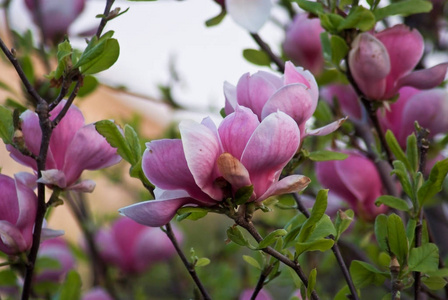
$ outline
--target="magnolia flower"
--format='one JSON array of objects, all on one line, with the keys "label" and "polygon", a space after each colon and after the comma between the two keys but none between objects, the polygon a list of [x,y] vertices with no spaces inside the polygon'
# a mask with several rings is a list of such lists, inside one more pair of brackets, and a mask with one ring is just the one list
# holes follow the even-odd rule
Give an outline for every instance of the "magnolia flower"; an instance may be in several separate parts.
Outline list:
[{"label": "magnolia flower", "polygon": [[444,80],[448,65],[447,63],[441,64],[431,68],[412,72],[422,57],[424,48],[424,42],[422,37],[416,29],[411,30],[404,25],[398,25],[373,35],[367,32],[358,35],[353,41],[348,60],[351,73],[358,86],[368,99],[373,100],[386,100],[395,96],[400,88],[406,86],[411,86],[420,89],[428,89],[436,87]]},{"label": "magnolia flower", "polygon": [[237,105],[248,107],[262,120],[274,112],[279,110],[291,116],[297,123],[302,134],[302,139],[309,135],[325,135],[330,133],[340,127],[344,119],[339,120],[319,129],[313,130],[305,130],[306,121],[311,118],[316,109],[319,95],[318,87],[314,77],[310,72],[305,70],[301,67],[295,68],[291,62],[286,62],[284,76],[282,77],[266,72],[260,71],[252,75],[248,73],[244,74],[240,79],[236,87],[227,82],[224,83],[224,92],[226,99],[225,110],[226,114],[231,113]]},{"label": "magnolia flower", "polygon": [[343,114],[348,116],[352,120],[360,120],[362,117],[362,109],[361,104],[355,91],[351,85],[337,84],[331,84],[324,87],[320,90],[320,94],[321,98],[332,106],[336,98]]},{"label": "magnolia flower", "polygon": [[307,13],[297,14],[292,23],[288,28],[286,32],[285,40],[283,44],[283,48],[286,55],[288,57],[292,60],[294,64],[303,66],[306,69],[310,70],[313,74],[318,75],[323,71],[324,65],[324,60],[320,35],[325,30],[321,27],[319,18],[309,18]]},{"label": "magnolia flower", "polygon": [[[97,232],[95,239],[101,258],[106,262],[117,266],[122,272],[129,273],[139,273],[145,271],[154,263],[167,260],[174,256],[176,251],[166,234],[158,228],[153,228],[141,225],[128,218],[123,217],[116,220],[109,229],[103,229]],[[182,240],[182,233],[174,227],[173,228],[175,235],[180,243]]]},{"label": "magnolia flower", "polygon": [[113,300],[113,299],[103,288],[99,287],[95,287],[83,295],[82,300]]},{"label": "magnolia flower", "polygon": [[429,139],[440,133],[446,133],[448,130],[448,92],[441,88],[434,89],[423,91],[410,87],[400,88],[398,100],[395,103],[391,104],[389,109],[385,109],[378,112],[378,116],[381,124],[384,130],[390,129],[394,134],[402,147],[406,146],[406,138],[415,131],[414,124],[416,120],[422,127],[430,130]]},{"label": "magnolia flower", "polygon": [[32,237],[36,214],[37,206],[37,197],[34,192],[29,186],[30,180],[35,179],[31,174],[23,173],[17,173],[13,179],[0,173],[0,251],[10,255],[14,255],[25,252],[31,248],[32,244]]},{"label": "magnolia flower", "polygon": [[[268,293],[265,289],[261,289],[263,290],[260,290],[255,299],[256,300],[271,300],[273,299],[269,292]],[[251,298],[254,291],[254,289],[246,289],[240,294],[239,299],[240,300],[250,300],[253,298]]]},{"label": "magnolia flower", "polygon": [[200,124],[190,121],[182,121],[179,127],[182,139],[160,140],[147,143],[147,149],[143,156],[142,168],[147,178],[156,186],[155,193],[156,199],[122,208],[120,212],[141,224],[152,226],[160,226],[169,222],[179,208],[186,205],[201,206],[212,206],[233,195],[239,188],[252,185],[254,189],[249,201],[262,201],[271,196],[301,190],[307,186],[310,180],[306,176],[296,175],[288,176],[279,181],[282,169],[294,155],[300,143],[300,132],[297,125],[292,118],[280,111],[265,117],[261,123],[252,111],[244,107],[237,106],[234,113],[227,116],[217,129],[209,117]]},{"label": "magnolia flower", "polygon": [[53,259],[57,261],[59,265],[57,268],[39,270],[41,271],[36,274],[37,275],[35,280],[39,282],[47,281],[56,282],[60,282],[64,278],[68,271],[74,268],[75,264],[75,259],[67,243],[64,239],[60,238],[54,238],[45,241],[41,243],[38,254],[38,258],[44,258],[42,257]]},{"label": "magnolia flower", "polygon": [[[224,5],[228,13],[236,23],[252,33],[257,33],[259,30],[270,17],[270,12],[272,5],[271,0],[225,0]],[[224,1],[216,1],[221,4]]]},{"label": "magnolia flower", "polygon": [[[61,41],[62,37],[67,33],[69,26],[73,23],[83,10],[85,5],[85,0],[38,0],[38,7],[35,0],[25,0],[26,6],[32,15],[34,23],[38,26],[42,26],[41,29],[45,40],[51,41],[56,43]],[[39,18],[39,10],[41,15],[41,24]]]},{"label": "magnolia flower", "polygon": [[367,220],[373,220],[379,214],[388,209],[383,205],[378,207],[374,204],[376,199],[380,196],[384,194],[384,190],[380,176],[374,163],[367,158],[356,152],[348,152],[349,157],[344,160],[316,162],[316,176],[323,187],[330,189],[329,194],[329,202],[334,196],[348,203],[357,215]]},{"label": "magnolia flower", "polygon": [[[80,110],[72,104],[68,110],[65,116],[53,131],[47,156],[46,165],[46,171],[42,171],[42,176],[38,181],[42,183],[56,186],[62,189],[68,189],[89,192],[93,191],[95,184],[92,180],[85,180],[79,183],[76,183],[84,170],[95,170],[107,167],[116,164],[121,160],[120,156],[116,154],[116,149],[111,147],[105,139],[96,130],[94,124],[84,125],[84,118]],[[21,126],[25,145],[33,154],[38,155],[40,147],[42,135],[37,114],[27,109],[21,116]],[[10,145],[6,145],[11,157],[18,162],[22,164],[30,167],[37,171],[37,165],[35,160],[25,155]],[[51,113],[51,119],[55,118],[65,105],[66,101],[61,101],[54,109]]]}]

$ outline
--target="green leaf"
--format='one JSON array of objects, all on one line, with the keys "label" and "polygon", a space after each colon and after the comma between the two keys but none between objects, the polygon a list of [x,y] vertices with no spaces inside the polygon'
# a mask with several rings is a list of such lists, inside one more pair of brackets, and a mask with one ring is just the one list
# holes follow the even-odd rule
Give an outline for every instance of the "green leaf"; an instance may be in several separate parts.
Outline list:
[{"label": "green leaf", "polygon": [[111,67],[115,63],[118,58],[120,50],[118,42],[116,39],[111,38],[113,31],[106,32],[99,40],[96,36],[92,38],[87,47],[76,64],[72,67],[76,68],[80,68],[81,73],[85,75],[98,73]]},{"label": "green leaf", "polygon": [[397,15],[408,16],[413,14],[429,12],[432,8],[431,2],[422,0],[405,0],[403,1],[398,1],[391,4],[385,7],[376,9],[374,12],[375,18],[377,22],[385,18],[390,16]]},{"label": "green leaf", "polygon": [[96,90],[96,89],[99,85],[99,83],[97,79],[93,76],[89,75],[87,76],[85,76],[83,80],[83,84],[80,88],[77,95],[78,97],[82,98],[87,96]]},{"label": "green leaf", "polygon": [[374,228],[375,235],[379,246],[382,251],[389,252],[387,230],[387,216],[383,214],[381,214],[376,217]]},{"label": "green leaf", "polygon": [[408,136],[407,140],[406,155],[411,167],[411,171],[415,173],[419,170],[419,160],[417,142],[416,136],[413,132],[412,134]]},{"label": "green leaf", "polygon": [[312,233],[315,227],[317,222],[322,218],[325,212],[327,205],[328,189],[326,190],[320,190],[317,195],[316,200],[309,218],[306,221],[303,225],[300,231],[298,238],[298,242],[305,242],[309,237]]},{"label": "green leaf", "polygon": [[339,66],[340,62],[344,59],[348,52],[349,48],[344,39],[336,35],[332,35],[330,40],[331,44],[332,54],[332,62],[337,66]]},{"label": "green leaf", "polygon": [[358,29],[362,31],[367,31],[373,28],[376,22],[374,14],[369,10],[361,6],[357,6],[351,10],[349,14],[344,21],[340,23],[338,27],[338,31],[345,29],[349,29],[354,28]]},{"label": "green leaf", "polygon": [[[346,285],[341,289],[340,289],[333,299],[334,300],[345,300],[350,299],[346,296],[351,294],[349,287]],[[359,295],[359,292],[358,293]]]},{"label": "green leaf", "polygon": [[298,3],[299,7],[306,11],[307,11],[315,15],[319,15],[319,14],[323,13],[323,7],[321,3],[311,1],[301,0],[294,0],[294,2]]},{"label": "green leaf", "polygon": [[336,234],[336,230],[329,216],[325,214],[322,217],[316,224],[313,231],[307,240],[309,242],[321,239],[330,236],[330,235],[335,236]]},{"label": "green leaf", "polygon": [[338,210],[335,222],[335,227],[336,231],[335,240],[338,241],[342,234],[350,225],[353,220],[354,216],[354,211],[350,209],[349,209],[345,211],[345,212],[341,210]]},{"label": "green leaf", "polygon": [[336,33],[339,31],[338,29],[341,23],[342,23],[346,20],[341,16],[337,14],[327,13],[326,14],[322,14],[319,16],[321,21],[321,25],[327,32],[332,33]]},{"label": "green leaf", "polygon": [[408,242],[405,231],[403,223],[400,217],[395,214],[391,214],[388,218],[387,223],[388,241],[391,253],[393,253],[397,258],[401,268],[405,266],[407,261],[408,249]]},{"label": "green leaf", "polygon": [[323,32],[320,34],[320,38],[322,46],[323,55],[326,61],[331,61],[332,59],[332,49],[331,42],[329,38],[329,36],[327,32]]},{"label": "green leaf", "polygon": [[17,277],[15,273],[11,270],[7,269],[9,270],[6,270],[0,271],[0,286],[4,287],[11,286],[17,286]]},{"label": "green leaf", "polygon": [[262,270],[262,268],[258,261],[252,257],[247,255],[243,255],[243,257],[244,261],[245,261],[252,266],[258,269],[258,270]]},{"label": "green leaf", "polygon": [[44,270],[57,270],[61,268],[62,267],[60,261],[57,260],[57,259],[45,256],[41,257],[39,257],[36,262],[36,272],[38,273],[43,271]]},{"label": "green leaf", "polygon": [[315,287],[317,274],[317,269],[315,268],[313,269],[312,269],[310,273],[308,278],[307,295],[307,299],[311,299],[311,295]]},{"label": "green leaf", "polygon": [[412,169],[410,163],[407,158],[407,157],[400,146],[394,135],[391,130],[387,130],[386,134],[385,135],[386,141],[390,149],[396,158],[398,160],[402,161],[405,165],[407,170],[411,170]]},{"label": "green leaf", "polygon": [[208,265],[209,263],[210,265],[210,259],[203,257],[201,258],[199,258],[195,264],[195,267],[203,267]]},{"label": "green leaf", "polygon": [[429,277],[424,277],[422,278],[422,282],[431,290],[439,290],[443,288],[447,283],[447,281],[442,277],[435,276],[431,276]]},{"label": "green leaf", "polygon": [[251,49],[244,49],[243,52],[243,57],[248,61],[256,65],[263,66],[270,66],[271,62],[271,60],[268,54],[261,50]]},{"label": "green leaf", "polygon": [[409,256],[409,261],[408,265],[410,270],[418,272],[429,272],[438,270],[439,256],[439,252],[438,248],[435,244],[431,243],[427,243],[419,247],[411,249]]},{"label": "green leaf", "polygon": [[298,214],[287,223],[284,228],[288,231],[288,233],[284,238],[284,242],[286,247],[292,246],[293,241],[295,240],[298,234],[299,234],[303,224],[306,222],[307,218],[302,214]]},{"label": "green leaf", "polygon": [[408,174],[406,170],[405,164],[401,161],[397,160],[393,162],[394,168],[391,174],[395,174],[398,178],[406,194],[412,199],[414,198],[414,194],[413,191]]},{"label": "green leaf", "polygon": [[124,127],[124,136],[127,143],[130,149],[132,154],[130,158],[131,160],[131,165],[135,165],[140,160],[142,153],[140,141],[136,132],[133,127],[127,124]]},{"label": "green leaf", "polygon": [[377,286],[382,285],[388,276],[388,274],[380,271],[373,266],[367,263],[361,261],[353,260],[350,266],[350,273],[352,277],[354,283],[357,288],[362,288],[373,284]]},{"label": "green leaf", "polygon": [[379,205],[384,204],[392,208],[398,209],[399,210],[408,212],[411,209],[408,204],[407,201],[403,200],[403,199],[388,195],[382,195],[376,199],[375,204],[377,206],[381,206]]},{"label": "green leaf", "polygon": [[58,45],[58,50],[57,55],[58,61],[58,65],[54,74],[54,79],[58,79],[71,68],[71,56],[73,52],[72,46],[71,46],[70,42],[66,40]]},{"label": "green leaf", "polygon": [[208,27],[216,26],[216,25],[220,24],[226,15],[226,11],[223,9],[218,15],[206,21],[205,24]]},{"label": "green leaf", "polygon": [[249,247],[250,245],[248,241],[241,231],[237,226],[231,226],[227,231],[227,235],[230,240],[239,245]]},{"label": "green leaf", "polygon": [[342,160],[347,159],[348,155],[344,153],[336,152],[325,150],[320,150],[318,151],[310,152],[308,158],[314,161],[323,161],[338,160]]},{"label": "green leaf", "polygon": [[8,109],[3,106],[0,105],[0,136],[5,144],[12,144],[13,141],[14,131],[13,119],[12,112]]},{"label": "green leaf", "polygon": [[433,197],[442,190],[442,185],[445,178],[448,172],[448,158],[439,161],[435,164],[431,170],[428,180],[424,182],[424,183],[418,191],[418,198],[420,205],[422,205]]},{"label": "green leaf", "polygon": [[27,55],[23,57],[19,58],[20,64],[25,75],[31,84],[34,85],[35,81],[34,66],[33,62],[30,56],[28,55]]},{"label": "green leaf", "polygon": [[245,186],[240,188],[236,191],[234,199],[234,203],[237,205],[241,205],[245,203],[249,200],[253,193],[254,187],[253,189],[253,185],[249,185],[251,186]]},{"label": "green leaf", "polygon": [[287,233],[287,231],[283,229],[277,229],[277,230],[270,232],[259,244],[257,248],[258,249],[262,249],[267,247],[274,243],[277,239],[278,238],[286,235]]},{"label": "green leaf", "polygon": [[181,221],[185,219],[193,220],[197,220],[202,218],[206,216],[210,210],[206,208],[202,207],[183,207],[177,210],[178,218],[177,216],[177,221]]},{"label": "green leaf", "polygon": [[324,252],[332,248],[335,242],[331,239],[319,239],[321,240],[316,240],[311,242],[301,243],[297,243],[295,246],[296,251],[296,255],[297,257],[304,253],[304,252],[317,251]]},{"label": "green leaf", "polygon": [[79,300],[81,296],[81,286],[82,284],[81,279],[79,275],[76,271],[72,270],[67,273],[65,282],[62,285],[60,291],[59,299],[62,300]]},{"label": "green leaf", "polygon": [[130,148],[125,138],[114,122],[109,120],[103,120],[95,123],[96,129],[102,136],[106,138],[107,142],[111,145],[111,147],[117,148],[117,153],[125,160],[131,164],[136,161],[133,156],[133,152]]},{"label": "green leaf", "polygon": [[414,245],[414,241],[416,224],[416,220],[411,218],[410,220],[409,218],[406,228],[406,233],[408,241],[410,245]]}]

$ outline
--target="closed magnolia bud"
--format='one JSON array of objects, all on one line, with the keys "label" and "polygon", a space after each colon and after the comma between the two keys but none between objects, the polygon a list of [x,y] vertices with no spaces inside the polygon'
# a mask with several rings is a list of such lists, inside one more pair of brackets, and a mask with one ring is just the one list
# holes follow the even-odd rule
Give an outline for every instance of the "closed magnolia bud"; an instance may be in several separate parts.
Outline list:
[{"label": "closed magnolia bud", "polygon": [[329,103],[332,107],[335,99],[339,105],[343,115],[347,116],[352,120],[360,120],[362,117],[362,110],[361,103],[355,91],[351,85],[337,84],[331,84],[322,88],[320,92],[321,99],[325,100],[328,104]]},{"label": "closed magnolia bud", "polygon": [[[269,292],[268,293],[265,289],[261,289],[263,290],[260,290],[255,299],[258,300],[271,300],[273,299]],[[245,289],[240,295],[239,300],[250,300],[253,294],[254,290],[252,289]]]},{"label": "closed magnolia bud", "polygon": [[74,268],[75,264],[75,260],[73,255],[67,243],[64,239],[60,238],[54,238],[45,241],[41,243],[38,254],[38,258],[49,258],[57,261],[59,266],[57,268],[47,269],[40,270],[36,275],[37,275],[35,280],[40,282],[44,281],[59,282],[64,279],[65,276],[68,271]]}]

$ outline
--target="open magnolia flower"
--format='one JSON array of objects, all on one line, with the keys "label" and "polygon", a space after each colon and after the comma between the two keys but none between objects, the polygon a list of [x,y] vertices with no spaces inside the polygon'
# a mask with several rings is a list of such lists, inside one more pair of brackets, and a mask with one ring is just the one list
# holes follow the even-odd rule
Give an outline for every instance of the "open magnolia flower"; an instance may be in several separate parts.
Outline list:
[{"label": "open magnolia flower", "polygon": [[182,139],[168,139],[149,142],[143,156],[142,167],[146,176],[156,187],[155,191],[156,199],[136,204],[120,209],[121,213],[142,224],[150,226],[161,226],[169,222],[179,208],[186,205],[201,206],[212,206],[233,195],[240,188],[252,185],[254,189],[249,201],[262,201],[271,196],[303,190],[310,182],[309,178],[301,175],[292,175],[279,180],[282,169],[294,155],[300,143],[300,132],[296,123],[292,118],[280,111],[265,117],[261,123],[252,111],[244,107],[237,106],[234,113],[227,116],[218,127],[207,117],[201,124],[190,121],[183,121],[179,126]]},{"label": "open magnolia flower", "polygon": [[264,24],[268,20],[270,16],[270,12],[272,7],[272,1],[270,0],[214,0],[218,3],[225,8],[227,12],[232,18],[236,23],[247,30],[252,33],[256,33]]},{"label": "open magnolia flower", "polygon": [[231,113],[237,105],[248,107],[262,120],[274,112],[281,111],[285,113],[294,119],[298,125],[300,130],[302,139],[309,135],[325,135],[337,130],[345,119],[341,119],[323,127],[313,130],[307,130],[305,126],[307,121],[311,118],[315,111],[317,106],[319,95],[318,87],[314,76],[308,71],[300,67],[296,67],[290,62],[286,62],[284,76],[282,77],[266,72],[260,71],[252,75],[248,73],[244,74],[240,79],[236,87],[227,82],[224,83],[224,92],[226,99],[225,110],[226,114]]},{"label": "open magnolia flower", "polygon": [[354,40],[348,58],[351,73],[358,86],[368,99],[373,100],[387,100],[395,96],[401,87],[410,86],[420,89],[428,89],[436,87],[444,80],[448,65],[447,63],[437,65],[431,68],[412,72],[422,57],[424,49],[424,40],[420,33],[415,29],[411,30],[407,26],[400,24],[382,31],[373,35],[367,32],[358,35]]},{"label": "open magnolia flower", "polygon": [[[62,189],[69,189],[87,192],[92,192],[96,184],[90,180],[85,180],[79,183],[76,183],[84,170],[95,170],[107,167],[115,164],[119,162],[122,158],[116,153],[116,149],[111,147],[105,139],[96,130],[94,124],[84,125],[84,118],[80,110],[76,106],[71,105],[65,116],[53,131],[47,156],[46,165],[46,170],[42,172],[42,176],[38,181],[46,184],[56,186]],[[42,133],[40,128],[38,115],[28,109],[20,116],[23,138],[25,145],[33,154],[38,155],[40,147]],[[30,157],[24,155],[18,150],[11,145],[7,145],[11,157],[18,162],[22,164],[30,167],[37,171],[37,165],[35,160]],[[52,120],[57,116],[64,106],[66,102],[65,100],[60,103],[52,110],[51,115]]]}]

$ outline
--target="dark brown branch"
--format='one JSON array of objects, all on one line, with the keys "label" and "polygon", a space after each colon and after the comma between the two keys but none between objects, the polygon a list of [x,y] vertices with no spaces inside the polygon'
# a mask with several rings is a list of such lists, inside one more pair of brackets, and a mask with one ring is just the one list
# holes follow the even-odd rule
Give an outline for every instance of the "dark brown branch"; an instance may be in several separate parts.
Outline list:
[{"label": "dark brown branch", "polygon": [[115,0],[107,0],[107,1],[103,15],[104,15],[97,30],[96,35],[97,38],[100,38],[102,32],[108,21],[108,17],[112,6]]},{"label": "dark brown branch", "polygon": [[194,265],[189,262],[179,245],[173,231],[171,226],[169,222],[168,224],[165,225],[165,232],[175,248],[178,254],[190,275],[198,288],[204,300],[210,300],[211,298],[201,281],[196,272],[195,269]]},{"label": "dark brown branch", "polygon": [[254,40],[259,46],[270,58],[273,63],[277,66],[279,71],[284,74],[285,66],[284,61],[279,57],[273,53],[269,45],[262,40],[260,36],[256,33],[250,33],[251,36]]},{"label": "dark brown branch", "polygon": [[66,114],[77,95],[82,81],[80,80],[79,79],[76,83],[75,87],[68,99],[62,110],[60,112],[52,122],[52,126],[55,127],[57,126],[62,119]]},{"label": "dark brown branch", "polygon": [[256,286],[251,296],[251,300],[256,300],[256,298],[259,293],[263,288],[265,281],[271,272],[272,272],[274,265],[272,264],[264,268],[261,273]]}]

